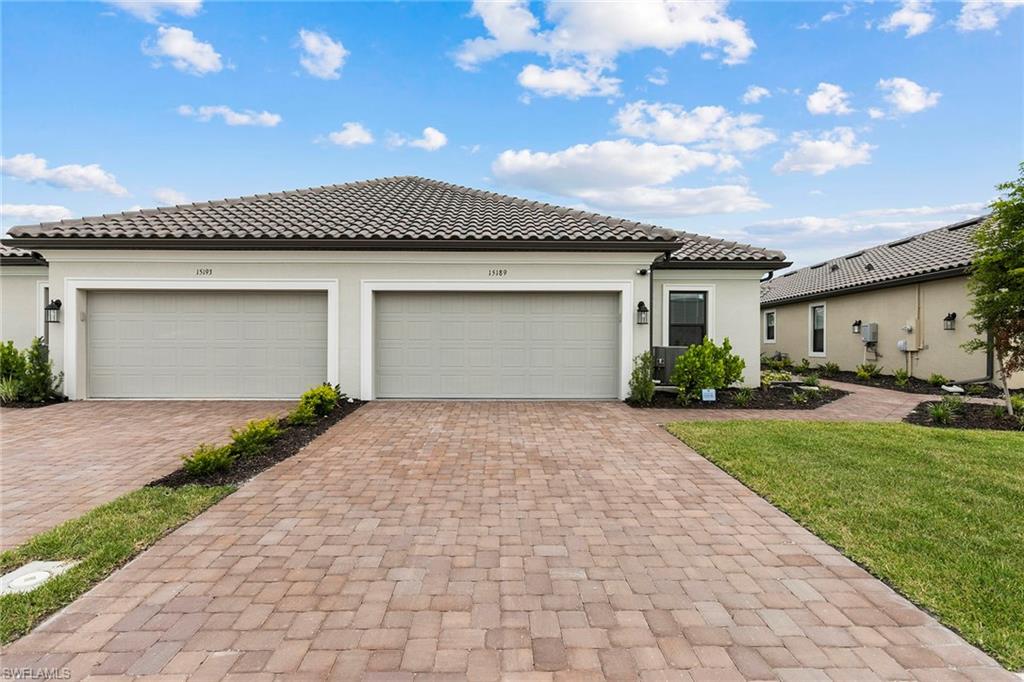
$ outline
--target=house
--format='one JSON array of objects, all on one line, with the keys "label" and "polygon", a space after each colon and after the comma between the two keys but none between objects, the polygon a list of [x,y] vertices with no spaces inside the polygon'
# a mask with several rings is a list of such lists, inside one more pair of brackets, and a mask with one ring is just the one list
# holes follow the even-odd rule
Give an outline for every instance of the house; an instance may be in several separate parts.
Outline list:
[{"label": "house", "polygon": [[415,177],[396,177],[12,228],[3,243],[39,253],[47,260],[49,296],[62,301],[60,322],[49,324],[51,356],[65,375],[65,392],[72,398],[286,398],[326,379],[359,398],[554,398],[597,399],[625,397],[633,357],[654,345],[729,337],[747,364],[745,384],[758,382],[757,313],[759,282],[765,273],[787,265],[783,253]]},{"label": "house", "polygon": [[[775,277],[762,284],[761,301],[761,346],[763,355],[785,354],[796,363],[806,357],[813,365],[834,362],[847,371],[862,363],[876,363],[888,374],[900,368],[924,380],[937,373],[960,383],[994,377],[992,358],[983,353],[966,353],[961,345],[976,336],[970,326],[971,299],[966,284],[974,247],[971,236],[986,218],[978,217],[839,257]],[[1024,387],[1024,374],[1011,377],[1010,387]]]},{"label": "house", "polygon": [[43,336],[45,332],[43,309],[48,301],[47,273],[47,263],[38,253],[28,250],[0,245],[0,331],[0,340],[13,341],[18,348],[29,346],[34,338]]}]

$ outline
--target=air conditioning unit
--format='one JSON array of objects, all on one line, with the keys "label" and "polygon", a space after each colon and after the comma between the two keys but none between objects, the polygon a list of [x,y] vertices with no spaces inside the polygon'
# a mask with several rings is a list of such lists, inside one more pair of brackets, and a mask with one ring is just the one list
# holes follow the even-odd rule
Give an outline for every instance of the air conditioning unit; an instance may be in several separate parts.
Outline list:
[{"label": "air conditioning unit", "polygon": [[861,330],[863,345],[875,345],[878,341],[878,323],[863,323]]},{"label": "air conditioning unit", "polygon": [[654,368],[653,372],[655,381],[663,385],[670,385],[670,377],[675,366],[677,358],[686,352],[688,346],[654,346],[652,352]]}]

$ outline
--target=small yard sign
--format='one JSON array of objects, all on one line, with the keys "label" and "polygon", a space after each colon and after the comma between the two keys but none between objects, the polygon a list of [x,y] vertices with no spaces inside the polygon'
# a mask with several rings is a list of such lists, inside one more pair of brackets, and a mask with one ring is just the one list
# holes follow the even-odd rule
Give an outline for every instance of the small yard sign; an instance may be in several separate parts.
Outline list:
[{"label": "small yard sign", "polygon": [[717,400],[716,393],[716,389],[710,388],[712,389],[701,389],[701,395],[702,401],[707,402],[714,402]]}]

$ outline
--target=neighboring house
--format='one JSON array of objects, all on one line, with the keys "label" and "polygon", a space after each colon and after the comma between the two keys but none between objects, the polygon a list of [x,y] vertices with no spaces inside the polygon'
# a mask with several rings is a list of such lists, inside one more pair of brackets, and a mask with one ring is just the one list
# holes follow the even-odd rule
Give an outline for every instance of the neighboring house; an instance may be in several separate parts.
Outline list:
[{"label": "neighboring house", "polygon": [[0,245],[0,325],[0,340],[13,341],[18,348],[29,347],[34,337],[41,337],[45,333],[43,308],[48,301],[47,277],[47,263],[39,254],[32,251]]},{"label": "neighboring house", "polygon": [[359,398],[623,398],[634,356],[655,345],[729,337],[746,362],[745,384],[757,384],[759,352],[757,318],[759,281],[766,272],[787,266],[782,253],[420,178],[399,177],[12,228],[3,243],[39,251],[49,263],[50,297],[62,300],[62,321],[50,324],[51,353],[71,398],[291,398],[310,385],[327,380]]},{"label": "neighboring house", "polygon": [[[763,355],[785,354],[796,363],[807,357],[813,365],[832,361],[847,371],[864,362],[879,364],[887,374],[903,368],[913,376],[925,379],[936,373],[958,382],[993,378],[992,358],[983,353],[968,353],[960,346],[976,336],[969,325],[971,301],[967,288],[967,273],[974,249],[971,236],[985,218],[979,217],[884,244],[783,274],[762,284],[761,303],[761,346]],[[1024,374],[1011,377],[1011,387],[1024,386]],[[865,344],[865,336],[877,328],[877,340]]]}]

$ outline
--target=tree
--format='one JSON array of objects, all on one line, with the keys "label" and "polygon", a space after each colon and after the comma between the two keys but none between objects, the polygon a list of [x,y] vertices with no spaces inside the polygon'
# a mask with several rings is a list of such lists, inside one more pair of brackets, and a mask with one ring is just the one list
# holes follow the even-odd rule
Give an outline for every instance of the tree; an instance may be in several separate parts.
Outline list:
[{"label": "tree", "polygon": [[976,248],[970,269],[968,288],[974,299],[969,314],[974,320],[970,326],[980,336],[962,346],[968,351],[991,350],[996,358],[1008,413],[1013,414],[1007,380],[1015,372],[1024,370],[1024,162],[1019,167],[1018,179],[996,186],[1004,194],[990,204],[992,214],[972,235]]}]

